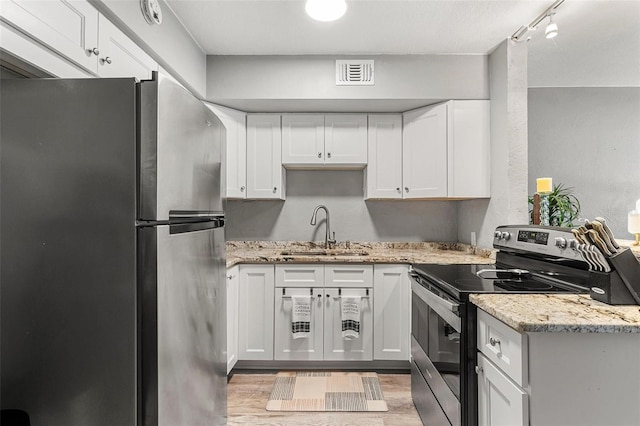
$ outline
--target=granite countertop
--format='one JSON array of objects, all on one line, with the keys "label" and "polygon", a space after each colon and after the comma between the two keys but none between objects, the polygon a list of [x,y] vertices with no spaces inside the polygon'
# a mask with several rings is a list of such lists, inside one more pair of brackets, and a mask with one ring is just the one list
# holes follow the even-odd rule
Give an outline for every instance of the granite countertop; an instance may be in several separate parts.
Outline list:
[{"label": "granite countertop", "polygon": [[[304,252],[319,251],[324,251],[324,243],[312,242],[280,241],[228,241],[226,245],[227,255],[227,268],[240,263],[421,263],[444,264],[462,263],[466,264],[495,263],[495,251],[474,247],[459,243],[413,242],[351,242],[348,249],[345,243],[340,243],[326,255],[321,256],[304,254]],[[300,252],[283,256],[282,252],[288,252]]]},{"label": "granite countertop", "polygon": [[640,333],[640,306],[632,305],[608,305],[591,299],[588,295],[566,294],[561,295],[553,294],[475,294],[470,296],[470,301],[483,310],[520,332],[567,332],[590,333]]}]

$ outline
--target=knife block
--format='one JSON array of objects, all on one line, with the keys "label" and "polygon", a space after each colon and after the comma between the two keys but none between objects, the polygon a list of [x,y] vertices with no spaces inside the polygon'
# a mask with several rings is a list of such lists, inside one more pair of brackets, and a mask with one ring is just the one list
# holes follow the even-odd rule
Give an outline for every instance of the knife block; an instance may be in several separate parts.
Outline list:
[{"label": "knife block", "polygon": [[589,280],[590,286],[590,295],[592,299],[611,305],[640,305],[640,263],[633,253],[629,248],[607,259],[612,267],[612,272],[599,272],[591,271]]}]

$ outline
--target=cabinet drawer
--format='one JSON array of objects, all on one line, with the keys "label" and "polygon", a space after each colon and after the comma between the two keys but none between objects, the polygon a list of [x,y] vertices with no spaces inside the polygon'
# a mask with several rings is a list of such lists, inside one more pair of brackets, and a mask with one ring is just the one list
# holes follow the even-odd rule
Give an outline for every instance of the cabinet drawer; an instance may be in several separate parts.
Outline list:
[{"label": "cabinet drawer", "polygon": [[477,349],[482,353],[521,387],[525,387],[528,383],[527,358],[527,340],[526,335],[520,333],[480,309],[478,311]]},{"label": "cabinet drawer", "polygon": [[275,287],[308,287],[324,287],[324,265],[276,265],[276,276]]},{"label": "cabinet drawer", "polygon": [[373,265],[325,265],[325,287],[373,287]]}]

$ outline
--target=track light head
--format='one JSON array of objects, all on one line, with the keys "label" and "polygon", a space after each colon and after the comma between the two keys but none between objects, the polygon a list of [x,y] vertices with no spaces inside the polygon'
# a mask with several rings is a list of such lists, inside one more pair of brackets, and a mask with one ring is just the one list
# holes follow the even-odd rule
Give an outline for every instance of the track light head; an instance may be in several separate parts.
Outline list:
[{"label": "track light head", "polygon": [[558,34],[558,28],[557,24],[553,21],[552,16],[554,15],[549,15],[549,17],[550,21],[545,30],[545,36],[547,39],[551,39],[557,36]]}]

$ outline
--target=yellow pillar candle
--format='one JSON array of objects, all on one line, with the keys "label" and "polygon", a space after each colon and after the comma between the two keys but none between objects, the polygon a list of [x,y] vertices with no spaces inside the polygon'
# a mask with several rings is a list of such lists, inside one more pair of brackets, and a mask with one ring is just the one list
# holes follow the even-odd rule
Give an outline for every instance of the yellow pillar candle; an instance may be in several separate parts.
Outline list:
[{"label": "yellow pillar candle", "polygon": [[539,178],[537,180],[536,178],[537,187],[537,191],[535,192],[542,193],[550,193],[553,191],[552,178]]}]

